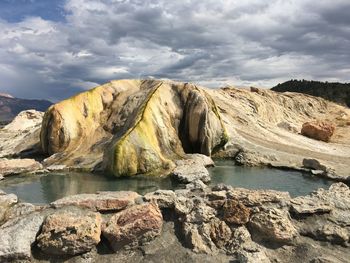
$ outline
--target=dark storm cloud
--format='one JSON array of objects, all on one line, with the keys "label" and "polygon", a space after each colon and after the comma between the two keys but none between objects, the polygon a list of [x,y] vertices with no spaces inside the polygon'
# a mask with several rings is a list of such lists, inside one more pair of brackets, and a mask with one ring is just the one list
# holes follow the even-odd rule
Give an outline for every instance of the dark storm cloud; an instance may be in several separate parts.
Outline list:
[{"label": "dark storm cloud", "polygon": [[[151,0],[85,0],[49,1],[31,0],[31,8],[15,6],[15,1],[6,0],[5,10],[0,11],[0,67],[1,91],[6,91],[18,96],[48,98],[57,100],[112,79],[123,78],[141,78],[154,77],[196,82],[204,85],[221,86],[228,84],[270,86],[291,78],[302,78],[349,82],[350,70],[350,23],[348,13],[350,2],[345,0],[322,0],[317,2],[309,0],[299,0],[283,1],[279,0],[263,1],[256,0],[242,1],[233,0],[181,1]],[[7,13],[14,8],[18,9],[14,19],[8,19]],[[42,3],[46,3],[48,12],[44,13]],[[61,10],[59,15],[52,14],[52,10]]]}]

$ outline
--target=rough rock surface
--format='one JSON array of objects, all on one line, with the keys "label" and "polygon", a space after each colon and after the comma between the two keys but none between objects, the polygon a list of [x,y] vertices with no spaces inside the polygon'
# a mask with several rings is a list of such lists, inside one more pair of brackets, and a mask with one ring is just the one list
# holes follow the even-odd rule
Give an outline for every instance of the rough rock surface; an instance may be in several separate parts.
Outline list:
[{"label": "rough rock surface", "polygon": [[43,169],[43,166],[38,162],[32,159],[12,159],[0,158],[0,171],[3,176],[15,175],[16,174],[26,173],[38,171]]},{"label": "rough rock surface", "polygon": [[176,162],[176,167],[171,173],[174,178],[178,181],[185,184],[193,182],[199,180],[205,183],[207,183],[211,181],[210,176],[208,171],[204,165],[202,163],[192,159],[184,159],[186,160],[181,160]]},{"label": "rough rock surface", "polygon": [[97,211],[118,211],[123,209],[131,205],[135,204],[135,199],[142,197],[138,193],[130,191],[125,191],[111,192],[105,191],[103,192],[99,192],[96,194],[83,194],[68,196],[51,203],[50,205],[55,208],[72,205],[73,206],[78,206],[93,209]]},{"label": "rough rock surface", "polygon": [[96,168],[105,170],[115,176],[142,174],[162,174],[174,168],[174,159],[182,159],[185,153],[200,153],[209,155],[224,145],[228,139],[226,131],[215,103],[205,90],[194,85],[167,81],[153,80],[120,80],[111,82],[75,96],[51,106],[45,114],[41,134],[41,143],[45,153],[52,155],[44,162],[49,165],[54,163],[65,164],[73,167]]},{"label": "rough rock surface", "polygon": [[248,223],[250,218],[250,213],[251,213],[250,209],[238,201],[237,201],[233,199],[228,199],[223,206],[223,218],[227,223],[231,223],[239,225],[242,225]]},{"label": "rough rock surface", "polygon": [[[343,181],[350,180],[350,125],[346,125],[350,120],[350,109],[341,106],[323,99],[302,94],[289,92],[277,93],[269,90],[259,89],[259,92],[252,92],[248,90],[233,88],[207,90],[215,101],[227,130],[229,137],[229,141],[224,148],[215,153],[213,157],[233,158],[239,163],[244,165],[267,166],[304,170],[303,159],[315,159],[327,167],[330,172],[320,175]],[[305,122],[320,120],[331,121],[336,127],[330,143],[326,143],[306,137],[291,130],[279,127],[281,122],[289,123],[291,127],[301,127]]]},{"label": "rough rock surface", "polygon": [[22,112],[9,124],[2,129],[0,129],[0,158],[6,157],[17,156],[26,156],[32,154],[37,154],[41,152],[40,141],[40,134],[41,124],[44,113],[33,110],[28,110]]},{"label": "rough rock surface", "polygon": [[111,217],[103,231],[103,235],[109,242],[114,251],[117,251],[126,246],[133,247],[145,242],[152,240],[155,237],[159,235],[162,229],[163,219],[162,215],[158,207],[155,203],[144,203],[146,204],[136,205],[120,212]]},{"label": "rough rock surface", "polygon": [[44,219],[44,215],[37,213],[33,213],[21,218],[12,219],[8,221],[0,227],[0,262],[9,262],[17,260],[29,260],[31,257],[31,247],[35,240],[37,234]]},{"label": "rough rock surface", "polygon": [[14,205],[18,202],[18,199],[16,195],[12,194],[7,194],[1,191],[0,192],[0,225],[5,218],[7,212],[10,207]]},{"label": "rough rock surface", "polygon": [[74,255],[87,252],[96,246],[100,241],[102,217],[99,213],[75,209],[67,211],[60,211],[47,216],[43,224],[40,235],[37,237],[38,247],[46,253],[48,254],[63,255]]},{"label": "rough rock surface", "polygon": [[253,215],[250,221],[249,226],[252,230],[254,234],[253,238],[255,238],[258,240],[264,240],[273,242],[278,243],[290,243],[297,235],[297,230],[293,225],[287,212],[284,212],[275,208],[265,209],[258,213]]},{"label": "rough rock surface", "polygon": [[157,190],[157,191],[145,194],[144,199],[148,202],[153,202],[157,203],[158,207],[161,208],[174,208],[175,204],[176,194],[171,190]]},{"label": "rough rock surface", "polygon": [[301,134],[314,139],[323,141],[328,142],[329,142],[334,133],[335,129],[335,127],[333,123],[322,121],[314,121],[312,122],[307,122],[302,125]]},{"label": "rough rock surface", "polygon": [[[213,187],[157,191],[146,195],[142,198],[151,203],[142,203],[142,199],[137,199],[140,205],[134,204],[119,212],[109,211],[103,215],[102,231],[104,236],[96,249],[98,235],[90,239],[96,216],[95,207],[84,209],[63,204],[61,208],[37,207],[21,203],[13,204],[7,211],[8,216],[0,227],[0,262],[29,259],[33,262],[43,262],[64,261],[77,263],[88,262],[228,262],[347,262],[350,255],[349,245],[350,231],[349,212],[350,188],[342,183],[335,183],[328,190],[320,189],[307,196],[302,196],[291,199],[287,193],[267,190],[251,190],[240,188],[235,188],[221,184]],[[46,216],[47,218],[38,239],[39,247],[43,243],[55,250],[59,258],[40,249],[33,242]],[[240,224],[225,221],[225,208],[227,217],[237,216]],[[73,257],[68,254],[85,253]],[[6,196],[1,190],[0,196]],[[162,206],[161,211],[156,203]]]}]

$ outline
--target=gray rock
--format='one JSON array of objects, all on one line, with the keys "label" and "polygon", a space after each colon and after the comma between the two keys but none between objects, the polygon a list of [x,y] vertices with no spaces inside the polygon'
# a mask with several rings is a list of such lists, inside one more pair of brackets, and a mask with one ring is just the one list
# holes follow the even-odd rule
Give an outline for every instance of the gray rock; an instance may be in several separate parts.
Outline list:
[{"label": "gray rock", "polygon": [[157,190],[157,191],[149,193],[147,193],[144,197],[145,201],[149,201],[147,202],[153,201],[157,203],[160,208],[174,208],[175,198],[176,200],[176,193],[175,195],[174,191],[168,190]]},{"label": "gray rock", "polygon": [[186,222],[193,223],[203,223],[208,222],[213,218],[214,218],[216,214],[216,210],[209,206],[205,204],[203,200],[199,198],[195,198],[194,197],[193,202],[194,203],[193,208],[190,212],[191,213],[186,214]]},{"label": "gray rock", "polygon": [[293,213],[300,214],[305,214],[324,213],[329,213],[332,209],[330,204],[324,200],[320,200],[320,199],[307,196],[306,197],[302,196],[303,197],[297,197],[293,199],[290,201],[291,205],[291,210]]},{"label": "gray rock", "polygon": [[202,180],[198,179],[196,180],[195,180],[190,183],[186,184],[186,189],[193,190],[201,190],[203,191],[209,187],[204,183],[203,182]]},{"label": "gray rock", "polygon": [[183,216],[188,214],[192,211],[194,204],[192,199],[186,197],[181,195],[182,196],[178,196],[175,201],[175,211],[179,216]]},{"label": "gray rock", "polygon": [[203,181],[205,183],[209,182],[211,179],[208,171],[203,164],[190,159],[185,159],[187,160],[181,160],[176,162],[177,167],[172,171],[172,176],[177,180],[182,183],[190,183],[199,180]]},{"label": "gray rock", "polygon": [[44,215],[40,213],[32,213],[22,218],[18,218],[8,221],[0,227],[0,262],[6,262],[16,260],[29,260],[31,256],[31,247],[41,226],[44,219]]}]

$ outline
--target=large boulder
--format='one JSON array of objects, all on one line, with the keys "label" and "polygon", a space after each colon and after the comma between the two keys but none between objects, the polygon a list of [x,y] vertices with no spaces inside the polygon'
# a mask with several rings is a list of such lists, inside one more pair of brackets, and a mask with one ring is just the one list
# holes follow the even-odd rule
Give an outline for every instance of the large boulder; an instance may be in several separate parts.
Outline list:
[{"label": "large boulder", "polygon": [[329,142],[333,134],[334,134],[335,128],[334,124],[324,121],[314,121],[310,122],[307,122],[302,125],[301,134],[310,138],[327,142]]},{"label": "large boulder", "polygon": [[120,212],[111,217],[103,231],[103,235],[109,242],[113,250],[116,251],[126,246],[130,248],[151,240],[162,232],[163,218],[158,206],[154,203],[144,203],[146,204],[136,205]]},{"label": "large boulder", "polygon": [[160,174],[171,171],[175,166],[174,159],[182,159],[185,152],[209,155],[224,145],[228,139],[227,133],[213,99],[208,94],[204,88],[199,88],[192,84],[187,84],[154,80],[121,80],[111,82],[63,101],[54,105],[45,113],[41,134],[41,144],[46,154],[53,155],[44,162],[47,164],[62,163],[75,167],[102,169],[115,176],[119,176],[141,174]]},{"label": "large boulder", "polygon": [[102,219],[99,213],[75,209],[73,210],[57,212],[46,217],[40,234],[37,238],[38,246],[41,250],[48,254],[63,255],[74,255],[90,251],[94,247],[100,242],[101,226]]},{"label": "large boulder", "polygon": [[96,194],[81,194],[69,196],[63,198],[55,201],[50,204],[53,208],[58,208],[66,206],[75,206],[92,209],[96,211],[104,212],[109,211],[118,211],[123,209],[134,204],[135,204],[135,200],[141,197],[138,193],[131,191],[121,191],[113,192],[103,191]]},{"label": "large boulder", "polygon": [[14,174],[28,173],[37,171],[43,169],[43,166],[38,162],[33,159],[12,159],[0,158],[0,171],[3,176],[16,175]]},{"label": "large boulder", "polygon": [[45,216],[40,213],[33,213],[23,217],[10,220],[0,227],[0,262],[10,262],[18,260],[29,260],[31,257],[31,248],[36,239],[36,237],[39,231]]}]

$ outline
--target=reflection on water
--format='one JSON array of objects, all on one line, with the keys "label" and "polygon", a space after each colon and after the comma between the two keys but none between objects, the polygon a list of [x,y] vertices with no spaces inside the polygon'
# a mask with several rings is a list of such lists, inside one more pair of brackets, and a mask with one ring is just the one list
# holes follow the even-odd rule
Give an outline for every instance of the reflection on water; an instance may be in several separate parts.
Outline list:
[{"label": "reflection on water", "polygon": [[[160,178],[136,176],[129,178],[113,178],[87,173],[71,173],[67,174],[57,173],[52,173],[44,175],[33,175],[9,177],[0,182],[0,189],[8,193],[14,193],[22,200],[28,202],[37,204],[48,203],[68,195],[72,195],[82,193],[95,193],[98,191],[113,191],[128,190],[135,191],[142,194],[159,189],[172,189],[181,187],[167,178]],[[216,167],[209,169],[212,179],[212,185],[223,183],[237,187],[241,187],[255,189],[271,189],[283,191],[289,191],[292,196],[304,195],[321,187],[328,188],[332,182],[307,174],[304,175],[300,172],[263,168],[257,168],[233,166],[232,162],[224,161],[218,161]]]},{"label": "reflection on water", "polygon": [[216,161],[217,166],[209,169],[212,180],[212,184],[222,183],[236,187],[240,187],[254,189],[271,189],[281,191],[288,191],[293,196],[305,195],[319,188],[327,188],[334,182],[318,177],[314,176],[308,173],[303,173],[296,171],[290,171],[275,169],[251,167],[233,166],[233,162],[227,161]]},{"label": "reflection on water", "polygon": [[140,176],[129,178],[112,178],[101,175],[86,173],[71,173],[67,174],[57,173],[50,173],[52,174],[43,175],[25,176],[8,178],[4,181],[0,183],[0,189],[1,189],[8,193],[15,193],[22,200],[32,203],[48,203],[68,195],[72,195],[80,193],[95,193],[98,191],[117,191],[126,190],[135,191],[142,194],[160,189],[173,189],[176,187],[170,179],[171,178],[147,178]]}]

